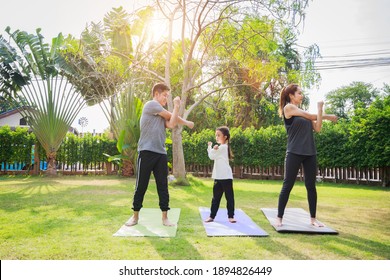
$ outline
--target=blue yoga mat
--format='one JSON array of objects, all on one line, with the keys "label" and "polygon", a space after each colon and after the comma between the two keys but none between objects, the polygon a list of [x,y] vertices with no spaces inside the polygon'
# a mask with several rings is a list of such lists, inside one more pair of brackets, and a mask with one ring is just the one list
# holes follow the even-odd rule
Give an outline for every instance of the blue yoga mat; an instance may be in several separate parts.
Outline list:
[{"label": "blue yoga mat", "polygon": [[268,236],[268,233],[266,232],[253,222],[250,217],[245,214],[241,209],[235,209],[235,219],[238,221],[235,223],[231,223],[228,221],[227,210],[226,208],[219,209],[216,217],[213,222],[205,223],[204,221],[209,217],[210,213],[210,209],[205,207],[199,207],[201,218],[207,234],[207,236]]}]

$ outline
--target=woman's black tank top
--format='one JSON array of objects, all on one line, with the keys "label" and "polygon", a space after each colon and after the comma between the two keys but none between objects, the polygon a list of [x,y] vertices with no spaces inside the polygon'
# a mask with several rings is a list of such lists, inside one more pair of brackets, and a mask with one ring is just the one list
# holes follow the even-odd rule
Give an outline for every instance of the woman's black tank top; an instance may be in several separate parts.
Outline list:
[{"label": "woman's black tank top", "polygon": [[312,121],[298,116],[294,116],[287,120],[283,115],[284,122],[288,137],[287,152],[289,152],[300,155],[316,155],[316,151],[313,132]]}]

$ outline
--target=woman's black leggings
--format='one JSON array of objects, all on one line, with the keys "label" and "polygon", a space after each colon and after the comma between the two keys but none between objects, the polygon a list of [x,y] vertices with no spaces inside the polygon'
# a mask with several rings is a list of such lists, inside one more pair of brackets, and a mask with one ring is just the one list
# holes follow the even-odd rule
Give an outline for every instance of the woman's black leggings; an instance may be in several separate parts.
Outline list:
[{"label": "woman's black leggings", "polygon": [[279,197],[278,210],[278,217],[282,218],[284,214],[284,211],[288,201],[290,193],[293,187],[298,174],[299,169],[302,163],[303,166],[305,186],[306,186],[310,213],[311,217],[316,218],[317,195],[315,183],[316,179],[316,155],[309,156],[293,154],[294,153],[286,153],[285,164],[285,168],[283,186],[280,193]]}]

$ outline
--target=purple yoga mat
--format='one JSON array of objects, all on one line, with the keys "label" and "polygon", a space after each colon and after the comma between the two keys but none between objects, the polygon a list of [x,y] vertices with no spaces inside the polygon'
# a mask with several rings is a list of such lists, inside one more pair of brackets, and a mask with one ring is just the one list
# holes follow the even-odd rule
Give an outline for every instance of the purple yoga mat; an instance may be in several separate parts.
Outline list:
[{"label": "purple yoga mat", "polygon": [[268,233],[262,229],[256,224],[240,209],[235,209],[235,219],[238,221],[235,223],[231,223],[228,221],[227,210],[224,208],[220,208],[213,222],[206,223],[203,221],[208,218],[210,213],[210,209],[205,207],[199,207],[201,218],[207,234],[207,236],[268,236]]}]

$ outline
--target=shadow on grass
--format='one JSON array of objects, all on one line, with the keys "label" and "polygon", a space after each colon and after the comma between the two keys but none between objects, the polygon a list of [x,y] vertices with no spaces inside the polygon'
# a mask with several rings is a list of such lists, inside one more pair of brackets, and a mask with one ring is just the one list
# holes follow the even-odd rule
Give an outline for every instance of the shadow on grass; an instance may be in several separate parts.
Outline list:
[{"label": "shadow on grass", "polygon": [[50,184],[42,184],[42,181],[39,185],[12,189],[6,192],[0,193],[0,210],[7,212],[16,212],[25,210],[29,211],[31,215],[44,215],[49,213],[47,212],[64,211],[67,213],[74,213],[79,216],[84,215],[84,213],[90,214],[92,211],[96,211],[98,215],[106,216],[110,214],[115,216],[118,215],[118,207],[125,211],[129,211],[130,206],[127,208],[111,205],[120,199],[128,198],[130,204],[131,198],[131,192],[130,188],[121,187],[115,186],[107,188],[106,186],[95,186],[91,191],[91,186],[69,187],[61,187],[57,185]]},{"label": "shadow on grass", "polygon": [[340,239],[335,240],[341,244],[360,250],[373,255],[374,256],[376,255],[388,260],[390,259],[390,245],[383,243],[364,238],[351,234],[343,234]]},{"label": "shadow on grass", "polygon": [[213,182],[211,181],[206,183],[203,181],[197,178],[192,176],[188,176],[188,178],[187,178],[190,184],[190,186],[175,186],[176,189],[181,189],[192,194],[203,194],[209,192],[209,187],[213,185]]},{"label": "shadow on grass", "polygon": [[149,241],[159,255],[165,260],[203,260],[204,258],[193,245],[184,238],[150,238]]},{"label": "shadow on grass", "polygon": [[[338,236],[325,238],[321,245],[325,251],[330,251],[340,256],[342,256],[348,259],[364,259],[364,255],[368,257],[365,259],[390,259],[390,247],[388,244],[360,237],[356,235],[350,234],[340,233]],[[300,240],[303,242],[311,242],[308,238],[307,240]],[[359,251],[359,256],[354,252]]]},{"label": "shadow on grass", "polygon": [[50,184],[42,184],[42,183],[38,185],[20,188],[2,193],[0,193],[0,209],[1,209],[7,212],[11,212],[18,211],[27,207],[36,206],[46,205],[51,204],[51,199],[57,195],[61,195],[69,190],[64,191],[60,191],[59,188],[54,185]]},{"label": "shadow on grass", "polygon": [[271,253],[274,257],[275,256],[279,255],[281,258],[285,259],[304,260],[309,259],[310,258],[306,255],[300,252],[291,248],[290,248],[281,242],[280,242],[273,240],[271,236],[267,237],[266,243],[265,241],[259,238],[256,239],[256,244],[260,247]]},{"label": "shadow on grass", "polygon": [[[269,190],[265,191],[260,188],[255,190],[253,189],[249,190],[242,186],[242,184],[253,183],[248,180],[240,180],[235,186],[236,182],[234,179],[233,185],[236,201],[237,206],[241,200],[243,201],[249,198],[260,206],[257,208],[264,207],[261,202],[270,198],[275,198],[275,205],[277,204],[280,188],[276,188],[273,190]],[[206,183],[201,180],[204,178],[197,178],[189,175],[189,182],[192,184],[188,187],[177,187],[190,194],[197,196],[206,194],[210,198],[206,199],[207,205],[211,202],[213,194],[213,187],[214,181],[210,177]],[[221,201],[221,208],[226,203],[224,196]],[[293,198],[296,196],[292,193],[291,196]],[[276,183],[275,187],[279,185]],[[301,198],[298,195],[297,198]],[[200,206],[205,206],[203,205],[197,205]],[[235,208],[241,208],[237,207]]]},{"label": "shadow on grass", "polygon": [[37,221],[39,222],[30,221],[28,225],[28,226],[30,233],[27,234],[26,237],[30,237],[33,235],[35,236],[48,233],[50,231],[58,229],[66,229],[68,225],[72,224],[72,222],[70,219],[56,218],[51,218],[43,221],[41,220]]},{"label": "shadow on grass", "polygon": [[[128,217],[131,212],[132,188],[128,185],[100,186],[91,186],[87,179],[82,186],[59,186],[57,180],[27,180],[18,185],[9,184],[0,195],[0,209],[6,213],[16,212],[12,219],[4,220],[12,227],[11,222],[19,223],[26,220],[26,226],[30,234],[34,232],[42,234],[63,228],[66,233],[70,227],[77,227],[84,224],[85,229],[76,237],[82,236],[87,231],[93,232],[94,228],[107,228],[108,234],[116,228],[114,224],[121,225],[123,217]],[[169,239],[161,238],[148,238],[148,241],[163,259],[208,259],[206,253],[201,253],[203,248],[196,243],[206,242],[211,245],[215,241],[207,238],[202,225],[198,207],[203,206],[208,207],[212,197],[212,180],[204,180],[193,178],[190,187],[173,187],[175,196],[171,196],[171,207],[183,208],[177,237]],[[245,259],[245,252],[262,248],[270,258],[301,259],[307,259],[311,257],[303,251],[286,246],[283,242],[284,238],[296,240],[292,236],[276,234],[260,212],[260,207],[276,207],[280,188],[270,191],[263,191],[264,187],[245,189],[246,181],[239,181],[240,186],[237,190],[236,207],[242,209],[259,225],[265,230],[270,233],[270,237],[262,238],[251,238],[255,244],[248,248],[240,248],[240,238],[232,238],[227,242],[237,242],[237,252],[227,252],[226,259],[234,259],[234,255]],[[350,234],[342,234],[333,238],[320,237],[296,238],[300,242],[315,242],[320,245],[323,250],[344,259],[363,258],[365,254],[370,259],[377,258],[390,259],[390,250],[388,242],[379,240],[373,236],[376,241]],[[145,207],[156,207],[158,203],[157,193],[155,185],[152,181],[145,197]],[[325,212],[335,213],[339,208],[331,206],[323,205]],[[354,188],[347,185],[328,184],[330,187],[343,188]],[[383,192],[384,188],[365,186],[359,186],[372,192],[374,187]],[[218,244],[225,245],[216,239],[214,250],[218,250]],[[306,198],[298,202],[307,207]],[[225,206],[225,200],[222,200],[221,207]],[[28,210],[29,214],[25,215],[24,211]],[[329,216],[328,223],[333,220]],[[37,223],[33,220],[37,216]],[[138,242],[133,246],[139,246]]]},{"label": "shadow on grass", "polygon": [[[202,223],[202,219],[197,208],[183,208],[182,210],[176,237],[167,239],[163,238],[153,238],[147,239],[162,258],[166,260],[214,260],[216,254],[219,259],[229,260],[240,259],[245,260],[253,258],[247,256],[246,252],[256,250],[266,251],[265,255],[276,256],[280,259],[308,259],[308,256],[268,237],[231,236],[213,237],[208,237],[206,232]],[[246,245],[239,245],[242,239],[246,241],[253,241],[252,246]],[[229,248],[233,246],[238,246],[236,250],[226,250],[226,245]],[[201,249],[196,248],[198,243]],[[209,249],[207,243],[211,246]],[[225,251],[227,252],[221,255]]]},{"label": "shadow on grass", "polygon": [[390,190],[390,188],[386,187],[376,186],[362,185],[352,184],[334,183],[323,182],[315,184],[318,187],[328,187],[344,189],[352,189],[361,190],[378,191],[382,191],[389,192]]}]

